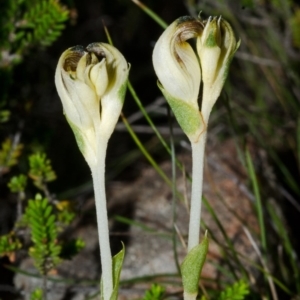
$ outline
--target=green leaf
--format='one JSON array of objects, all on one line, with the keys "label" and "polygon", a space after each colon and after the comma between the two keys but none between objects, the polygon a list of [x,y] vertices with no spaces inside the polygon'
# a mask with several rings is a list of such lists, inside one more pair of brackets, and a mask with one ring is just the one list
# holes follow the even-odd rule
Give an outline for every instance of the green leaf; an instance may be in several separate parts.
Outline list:
[{"label": "green leaf", "polygon": [[2,173],[6,173],[9,172],[10,168],[18,163],[18,159],[21,154],[23,147],[23,145],[19,143],[14,143],[13,140],[8,138],[2,143],[2,147],[0,150],[0,168]]},{"label": "green leaf", "polygon": [[151,288],[145,292],[145,294],[142,300],[159,300],[163,299],[163,297],[165,292],[165,288],[163,286],[156,284],[152,284]]},{"label": "green leaf", "polygon": [[[45,188],[45,184],[56,179],[56,175],[52,168],[51,163],[51,162],[47,157],[45,153],[36,153],[29,156],[29,161],[30,169],[28,174],[31,179],[32,179],[34,183],[39,189],[44,190]],[[47,198],[43,203],[43,207],[45,207],[47,203]]]},{"label": "green leaf", "polygon": [[49,226],[47,227],[51,228],[50,225],[54,223],[56,218],[56,216],[54,215],[50,215],[45,224],[45,226]]},{"label": "green leaf", "polygon": [[18,250],[22,247],[22,245],[19,239],[15,236],[14,232],[12,232],[6,235],[0,236],[0,257],[7,255]]},{"label": "green leaf", "polygon": [[113,257],[113,292],[110,298],[110,300],[117,300],[118,298],[118,293],[120,276],[123,263],[125,254],[125,247],[123,243],[122,244],[123,248],[122,249],[120,252]]},{"label": "green leaf", "polygon": [[11,192],[16,193],[24,192],[25,188],[27,184],[27,177],[25,175],[21,174],[20,175],[12,177],[9,183],[8,182],[8,186],[11,191]]},{"label": "green leaf", "polygon": [[43,298],[43,290],[41,288],[37,288],[31,293],[30,298],[30,300],[42,300]]},{"label": "green leaf", "polygon": [[247,283],[246,283],[242,280],[241,280],[231,285],[233,286],[227,286],[224,291],[222,291],[218,299],[219,300],[244,300],[246,295],[249,294],[249,287]]},{"label": "green leaf", "polygon": [[52,206],[48,206],[48,208],[47,206],[44,212],[44,218],[48,218],[50,215],[52,211]]},{"label": "green leaf", "polygon": [[198,286],[201,272],[207,255],[209,242],[206,234],[203,240],[198,246],[191,249],[185,258],[181,266],[182,280],[185,293],[192,294],[198,294]]},{"label": "green leaf", "polygon": [[[57,265],[60,261],[59,255],[61,251],[61,246],[57,244],[57,237],[58,235],[57,228],[55,223],[56,219],[56,215],[54,214],[52,205],[47,198],[42,198],[40,194],[37,194],[34,200],[29,200],[28,205],[26,209],[25,215],[29,226],[31,230],[31,240],[33,244],[29,251],[30,256],[34,259],[35,266],[39,269],[40,273],[44,275],[48,273],[51,269]],[[44,161],[43,157],[40,161]],[[38,157],[36,161],[40,160]]]}]

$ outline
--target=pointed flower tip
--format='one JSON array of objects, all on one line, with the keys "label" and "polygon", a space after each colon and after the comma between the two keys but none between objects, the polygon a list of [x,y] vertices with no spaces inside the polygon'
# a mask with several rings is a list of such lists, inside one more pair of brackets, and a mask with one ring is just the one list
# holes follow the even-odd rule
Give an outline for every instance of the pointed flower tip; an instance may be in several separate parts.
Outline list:
[{"label": "pointed flower tip", "polygon": [[212,89],[218,90],[220,92],[223,86],[227,73],[228,65],[231,60],[233,55],[239,46],[239,42],[237,42],[231,26],[226,20],[219,16],[220,17],[209,18],[205,25],[203,33],[201,37],[197,42],[197,49],[200,58],[202,70],[202,78],[204,85]]}]

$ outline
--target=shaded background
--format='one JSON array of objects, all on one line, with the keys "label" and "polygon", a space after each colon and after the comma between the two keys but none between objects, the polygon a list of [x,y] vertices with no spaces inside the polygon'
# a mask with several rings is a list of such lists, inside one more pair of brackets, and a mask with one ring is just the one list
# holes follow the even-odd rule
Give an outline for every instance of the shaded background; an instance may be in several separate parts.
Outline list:
[{"label": "shaded background", "polygon": [[[57,173],[58,178],[63,178],[61,182],[53,183],[53,189],[59,193],[83,183],[90,178],[89,170],[78,149],[71,131],[62,113],[62,107],[54,85],[54,74],[58,58],[65,49],[78,44],[86,46],[92,42],[107,42],[103,27],[103,23],[107,26],[116,47],[120,50],[131,65],[130,79],[145,106],[160,96],[160,92],[156,86],[156,77],[153,71],[151,59],[152,52],[155,41],[163,30],[147,16],[135,5],[131,2],[125,1],[72,1],[71,6],[71,14],[74,18],[67,25],[60,38],[50,47],[44,50],[38,49],[33,49],[25,56],[24,61],[13,70],[13,79],[9,91],[9,105],[14,111],[10,123],[5,125],[11,133],[21,128],[22,134],[22,141],[37,147],[42,146],[49,156]],[[187,12],[184,5],[181,1],[167,1],[162,5],[154,1],[147,3],[156,10],[168,23]],[[111,156],[115,159],[133,147],[133,142],[126,132],[115,134],[110,142],[108,161]],[[123,111],[127,116],[138,110],[136,105],[128,92]],[[166,118],[162,118],[158,121],[167,124]],[[3,139],[7,131],[2,129]]]}]

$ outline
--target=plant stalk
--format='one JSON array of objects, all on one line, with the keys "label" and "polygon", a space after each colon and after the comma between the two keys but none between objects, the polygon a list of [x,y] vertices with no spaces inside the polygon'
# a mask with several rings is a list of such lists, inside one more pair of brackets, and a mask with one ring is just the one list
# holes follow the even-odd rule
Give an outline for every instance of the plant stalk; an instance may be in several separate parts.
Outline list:
[{"label": "plant stalk", "polygon": [[192,188],[191,195],[190,216],[189,227],[188,248],[188,252],[193,248],[199,244],[201,217],[202,193],[203,185],[203,181],[204,159],[206,140],[207,134],[208,122],[210,114],[212,107],[215,102],[215,99],[213,91],[211,88],[204,85],[202,98],[201,113],[204,124],[204,130],[201,134],[197,142],[191,140],[192,152]]},{"label": "plant stalk", "polygon": [[198,142],[191,142],[192,150],[192,189],[191,194],[190,217],[189,225],[188,248],[188,252],[193,248],[199,244],[200,227],[201,217],[202,192],[203,180],[204,157],[206,138],[206,129],[200,136]]},{"label": "plant stalk", "polygon": [[185,292],[184,291],[183,297],[184,295],[184,300],[196,300],[197,296],[197,293],[192,293],[192,294]]},{"label": "plant stalk", "polygon": [[97,160],[93,167],[91,167],[95,197],[96,211],[98,230],[99,241],[101,262],[102,270],[102,279],[103,285],[99,287],[104,289],[101,292],[103,296],[104,300],[109,300],[112,294],[113,290],[112,264],[112,260],[109,237],[109,231],[107,210],[105,188],[105,161],[108,139],[102,137],[97,134]]},{"label": "plant stalk", "polygon": [[47,277],[48,279],[47,273],[43,275],[43,289],[42,287],[43,293],[43,300],[47,300],[48,299],[47,294],[48,290],[47,292]]}]

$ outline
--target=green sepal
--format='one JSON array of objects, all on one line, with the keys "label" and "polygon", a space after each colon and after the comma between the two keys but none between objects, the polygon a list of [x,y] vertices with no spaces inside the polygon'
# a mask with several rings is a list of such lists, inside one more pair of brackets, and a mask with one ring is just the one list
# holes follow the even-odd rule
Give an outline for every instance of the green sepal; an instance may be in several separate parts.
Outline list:
[{"label": "green sepal", "polygon": [[[113,257],[113,262],[112,260],[113,268],[113,290],[110,300],[118,300],[118,295],[120,276],[124,259],[125,255],[125,246],[122,242],[122,250]],[[101,279],[101,292],[103,289],[103,279]],[[101,294],[101,300],[104,300],[102,291]]]},{"label": "green sepal", "polygon": [[121,86],[118,92],[118,96],[122,104],[123,104],[125,99],[127,88],[128,80],[126,80]]},{"label": "green sepal", "polygon": [[222,78],[222,85],[224,84],[228,76],[229,70],[230,65],[232,60],[234,56],[234,55],[240,46],[241,42],[240,38],[237,42],[236,47],[230,55],[227,60],[225,64],[224,70]]},{"label": "green sepal", "polygon": [[73,132],[79,149],[83,155],[84,157],[85,155],[85,146],[84,139],[80,130],[80,129],[69,120],[65,114],[65,116],[67,121]]},{"label": "green sepal", "polygon": [[184,292],[190,294],[198,294],[198,286],[201,272],[207,255],[209,242],[206,234],[203,241],[198,245],[191,249],[185,258],[181,266],[182,279],[183,283]]},{"label": "green sepal", "polygon": [[203,130],[204,124],[201,113],[200,111],[185,101],[175,98],[168,93],[158,81],[158,86],[166,99],[172,110],[179,124],[184,132],[189,138],[194,135],[200,134]]},{"label": "green sepal", "polygon": [[118,92],[118,97],[120,100],[123,105],[124,103],[124,102],[127,90],[128,84],[128,74],[131,67],[130,63],[129,65],[128,63],[128,71],[126,79],[119,89]]}]

